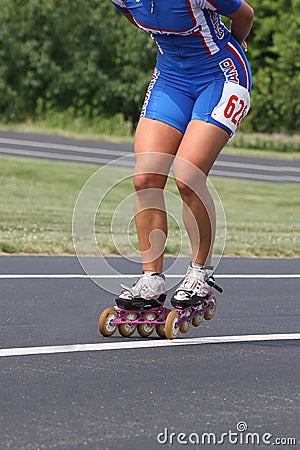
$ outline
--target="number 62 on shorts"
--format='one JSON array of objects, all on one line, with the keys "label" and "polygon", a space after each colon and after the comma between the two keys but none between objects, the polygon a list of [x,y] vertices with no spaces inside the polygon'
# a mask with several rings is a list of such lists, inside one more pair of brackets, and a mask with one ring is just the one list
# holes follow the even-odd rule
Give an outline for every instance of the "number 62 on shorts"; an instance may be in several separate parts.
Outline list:
[{"label": "number 62 on shorts", "polygon": [[215,107],[212,112],[211,117],[217,121],[221,123],[230,129],[234,133],[242,119],[246,116],[250,108],[250,95],[247,89],[240,85],[235,83],[226,81],[224,84],[222,95],[219,102]]}]

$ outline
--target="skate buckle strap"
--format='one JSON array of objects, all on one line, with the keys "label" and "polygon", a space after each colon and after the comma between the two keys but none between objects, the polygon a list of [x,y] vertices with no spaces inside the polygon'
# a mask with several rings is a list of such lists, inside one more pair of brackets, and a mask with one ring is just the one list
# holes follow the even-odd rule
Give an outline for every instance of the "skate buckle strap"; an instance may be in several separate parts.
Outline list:
[{"label": "skate buckle strap", "polygon": [[209,286],[214,288],[215,289],[220,293],[224,292],[223,291],[223,287],[222,289],[218,284],[217,285],[213,276],[211,276],[206,282]]}]

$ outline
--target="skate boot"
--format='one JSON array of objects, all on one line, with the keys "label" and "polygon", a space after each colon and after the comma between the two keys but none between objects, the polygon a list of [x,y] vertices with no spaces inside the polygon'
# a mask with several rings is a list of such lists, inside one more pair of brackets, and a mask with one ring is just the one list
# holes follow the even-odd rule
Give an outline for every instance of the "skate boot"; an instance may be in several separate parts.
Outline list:
[{"label": "skate boot", "polygon": [[138,333],[143,337],[150,336],[155,328],[157,333],[161,337],[165,337],[165,326],[166,318],[170,310],[163,306],[166,297],[165,284],[165,277],[161,274],[146,272],[136,281],[132,287],[121,285],[123,289],[116,301],[116,306],[113,308],[108,308],[101,313],[99,320],[99,331],[104,336],[112,336],[117,328],[120,334],[125,337],[129,337],[137,329]]},{"label": "skate boot", "polygon": [[171,304],[176,308],[167,316],[165,327],[165,331],[167,339],[173,339],[178,335],[179,331],[186,334],[192,326],[198,327],[204,318],[208,320],[212,319],[216,310],[216,299],[210,288],[213,287],[220,292],[223,290],[215,283],[213,276],[213,266],[201,266],[197,264],[191,263],[188,269],[185,277],[181,284],[175,292],[171,300]]},{"label": "skate boot", "polygon": [[131,288],[125,285],[121,285],[123,289],[116,301],[117,306],[124,309],[148,309],[152,307],[158,307],[163,306],[166,297],[165,284],[165,279],[164,275],[150,272],[146,272],[137,280]]},{"label": "skate boot", "polygon": [[215,284],[213,276],[213,266],[202,266],[197,264],[191,263],[188,269],[185,277],[181,284],[175,292],[171,300],[171,304],[175,307],[179,307],[196,306],[202,303],[203,299],[208,295],[210,291],[210,287],[215,287],[219,292],[223,292],[221,288]]}]

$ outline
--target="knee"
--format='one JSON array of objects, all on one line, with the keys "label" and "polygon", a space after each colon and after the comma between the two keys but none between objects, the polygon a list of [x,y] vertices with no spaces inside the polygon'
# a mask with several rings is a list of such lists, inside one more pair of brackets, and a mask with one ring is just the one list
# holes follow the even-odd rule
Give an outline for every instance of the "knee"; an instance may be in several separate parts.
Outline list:
[{"label": "knee", "polygon": [[205,182],[193,183],[186,183],[183,181],[176,180],[176,182],[177,188],[181,197],[183,201],[188,203],[196,199],[200,200],[202,203],[206,203],[211,198]]},{"label": "knee", "polygon": [[176,180],[176,185],[181,197],[184,199],[185,198],[190,198],[195,195],[195,191],[190,186],[183,182],[178,180]]},{"label": "knee", "polygon": [[194,166],[192,164],[182,160],[176,161],[173,166],[173,173],[177,188],[182,198],[190,198],[201,195],[205,191],[207,178],[205,174],[201,170]]},{"label": "knee", "polygon": [[139,191],[147,189],[164,189],[164,188],[166,181],[166,177],[159,175],[151,173],[140,173],[134,175],[133,180],[135,191]]}]

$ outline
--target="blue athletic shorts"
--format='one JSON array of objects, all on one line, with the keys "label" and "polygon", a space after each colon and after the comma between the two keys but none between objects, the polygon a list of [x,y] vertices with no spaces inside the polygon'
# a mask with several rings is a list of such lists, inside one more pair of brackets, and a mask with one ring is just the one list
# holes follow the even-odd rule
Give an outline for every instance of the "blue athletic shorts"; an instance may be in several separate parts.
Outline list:
[{"label": "blue athletic shorts", "polygon": [[166,123],[184,133],[189,121],[197,119],[214,124],[228,132],[230,136],[234,133],[242,118],[247,114],[250,107],[250,93],[252,81],[250,68],[243,51],[237,42],[232,38],[221,51],[202,62],[190,56],[186,59],[182,55],[172,60],[158,52],[157,63],[151,80],[147,90],[141,113],[141,117],[151,118]]}]

